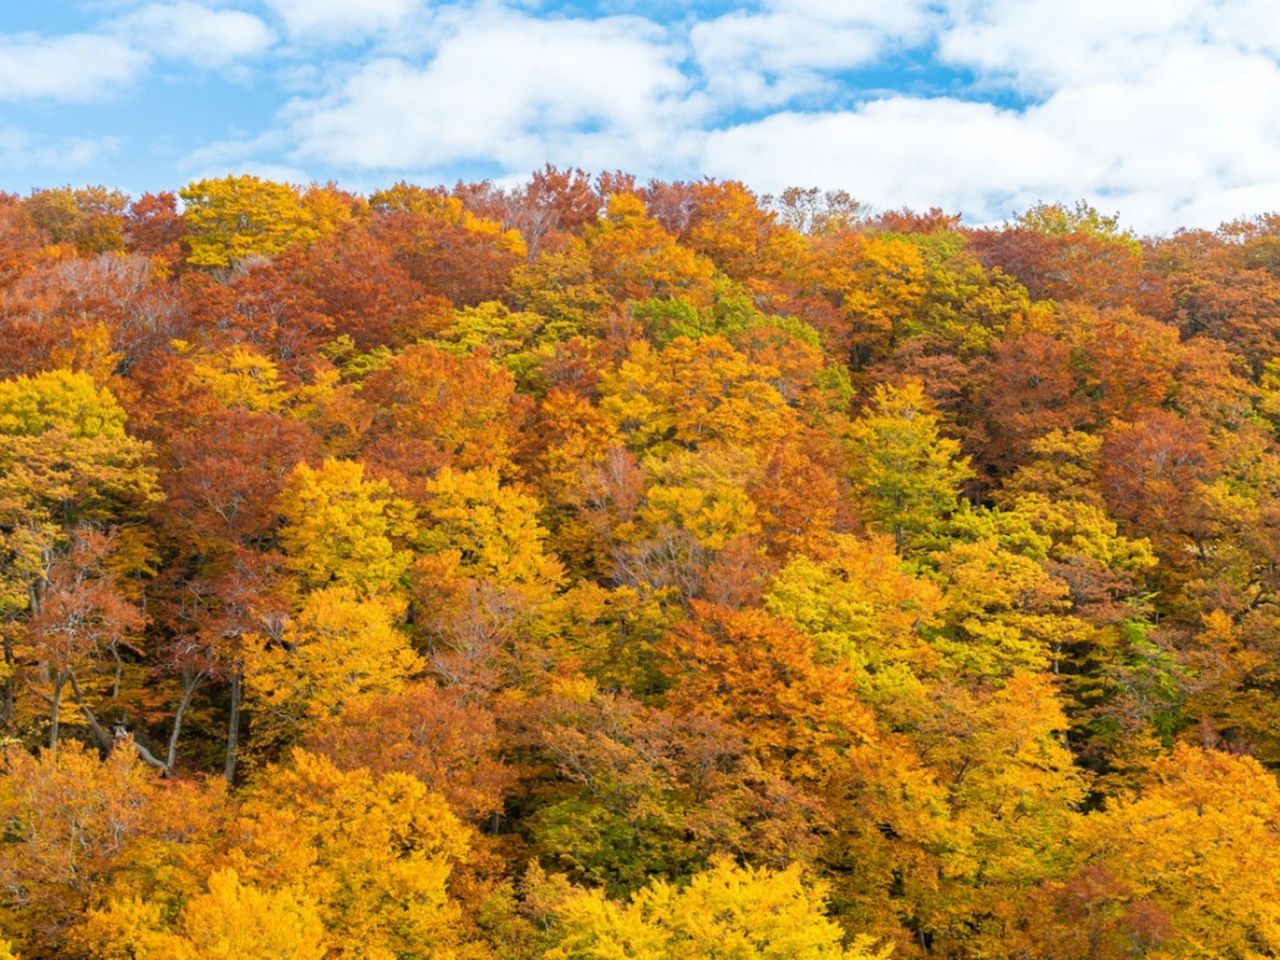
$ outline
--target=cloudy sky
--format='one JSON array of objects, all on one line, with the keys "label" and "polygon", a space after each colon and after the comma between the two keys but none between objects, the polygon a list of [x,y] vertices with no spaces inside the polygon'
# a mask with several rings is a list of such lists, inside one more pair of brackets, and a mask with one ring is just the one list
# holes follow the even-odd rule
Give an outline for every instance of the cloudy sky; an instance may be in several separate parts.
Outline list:
[{"label": "cloudy sky", "polygon": [[976,222],[996,221],[1039,201],[1087,199],[1143,231],[1161,231],[1280,208],[1280,1],[1256,0],[759,0],[753,4],[659,0],[151,0],[9,0],[0,3],[0,189],[101,182],[135,192],[180,185],[198,176],[247,171],[298,182],[333,179],[358,190],[408,180],[515,179],[545,162],[671,178],[705,175],[741,179],[763,192],[794,185],[843,188],[877,208],[939,205]]}]

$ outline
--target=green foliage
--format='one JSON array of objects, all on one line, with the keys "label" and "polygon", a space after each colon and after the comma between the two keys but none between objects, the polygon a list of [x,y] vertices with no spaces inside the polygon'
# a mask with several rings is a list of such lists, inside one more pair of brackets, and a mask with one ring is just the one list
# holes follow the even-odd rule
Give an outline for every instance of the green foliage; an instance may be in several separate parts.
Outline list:
[{"label": "green foliage", "polygon": [[1130,230],[1121,228],[1118,214],[1107,215],[1100,212],[1085,200],[1080,199],[1070,208],[1060,203],[1039,203],[1020,214],[1013,222],[1018,225],[1044,234],[1055,235],[1080,233],[1104,239],[1118,241],[1136,246],[1136,239]]},{"label": "green foliage", "polygon": [[973,474],[956,441],[940,435],[938,418],[933,414],[920,382],[910,381],[898,388],[878,386],[867,409],[855,423],[852,434],[853,456],[851,475],[871,522],[879,529],[893,536],[900,550],[909,553],[922,551],[941,539],[943,522],[960,507],[959,486]]},{"label": "green foliage", "polygon": [[0,382],[0,435],[32,437],[54,429],[75,439],[100,438],[123,439],[126,414],[110,391],[96,383],[88,374],[59,369]]}]

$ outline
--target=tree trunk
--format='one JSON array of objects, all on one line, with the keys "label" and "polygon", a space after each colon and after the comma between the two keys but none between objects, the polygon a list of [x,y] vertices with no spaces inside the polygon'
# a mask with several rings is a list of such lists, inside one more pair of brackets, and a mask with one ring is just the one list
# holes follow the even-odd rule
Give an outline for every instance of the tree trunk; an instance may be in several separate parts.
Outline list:
[{"label": "tree trunk", "polygon": [[3,702],[0,708],[3,713],[2,719],[5,729],[9,730],[13,721],[15,705],[15,693],[14,674],[15,664],[12,639],[6,631],[3,641],[3,656],[6,669],[6,675],[3,685]]},{"label": "tree trunk", "polygon": [[165,768],[166,775],[171,775],[176,761],[176,753],[183,721],[195,693],[205,676],[204,671],[197,671],[188,679],[184,678],[184,693],[175,713],[172,729],[167,748]]},{"label": "tree trunk", "polygon": [[126,740],[131,743],[140,759],[149,765],[167,774],[165,764],[152,754],[146,747],[139,743],[121,729],[114,735],[106,731],[101,725],[93,711],[85,701],[73,673],[69,676],[74,698],[100,747],[104,756],[110,753],[119,741]]},{"label": "tree trunk", "polygon": [[84,701],[77,682],[72,673],[70,677],[72,688],[73,696],[98,745],[100,750],[104,757],[112,751],[116,740],[101,725],[93,711]]},{"label": "tree trunk", "polygon": [[233,783],[236,769],[236,754],[238,745],[241,709],[242,681],[242,676],[238,671],[231,675],[230,707],[224,775],[228,783]]},{"label": "tree trunk", "polygon": [[110,651],[115,663],[113,678],[113,682],[110,697],[113,700],[118,699],[122,684],[123,670],[123,662],[117,645],[113,643],[110,646]]},{"label": "tree trunk", "polygon": [[54,681],[50,705],[50,715],[51,723],[48,747],[52,751],[56,751],[59,736],[60,718],[60,708],[63,688],[66,681],[65,674],[56,674]]}]

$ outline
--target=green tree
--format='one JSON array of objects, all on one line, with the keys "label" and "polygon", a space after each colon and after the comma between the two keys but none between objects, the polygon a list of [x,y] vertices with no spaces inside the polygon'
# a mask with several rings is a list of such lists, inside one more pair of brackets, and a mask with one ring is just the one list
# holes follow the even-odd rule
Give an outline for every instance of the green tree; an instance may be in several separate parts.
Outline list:
[{"label": "green tree", "polygon": [[860,494],[867,520],[880,531],[892,534],[900,551],[911,555],[934,545],[941,533],[941,522],[959,507],[959,486],[974,475],[967,458],[961,456],[958,442],[939,435],[939,421],[919,381],[910,380],[898,387],[877,386],[869,407],[853,425],[853,481]]}]

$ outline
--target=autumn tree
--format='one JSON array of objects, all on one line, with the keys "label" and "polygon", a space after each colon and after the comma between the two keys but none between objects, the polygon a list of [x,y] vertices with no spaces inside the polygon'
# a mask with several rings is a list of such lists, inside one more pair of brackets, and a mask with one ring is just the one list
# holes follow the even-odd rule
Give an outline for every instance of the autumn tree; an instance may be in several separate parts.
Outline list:
[{"label": "autumn tree", "polygon": [[325,956],[327,936],[311,899],[290,889],[264,890],[242,883],[234,869],[224,869],[209,875],[206,891],[185,902],[174,924],[166,923],[162,904],[136,900],[118,901],[91,913],[76,935],[91,958],[142,955],[182,960],[207,957],[216,960],[318,960]]},{"label": "autumn tree", "polygon": [[1244,957],[1276,949],[1276,899],[1269,892],[1276,851],[1276,816],[1280,797],[1273,777],[1251,759],[1183,745],[1155,764],[1142,792],[1113,799],[1101,813],[1085,818],[1078,829],[1083,862],[1078,879],[1052,888],[1054,916],[1032,936],[1055,956],[1071,956],[1072,945],[1092,941],[1115,955],[1136,945],[1164,956]]},{"label": "autumn tree", "polygon": [[[28,615],[34,618],[32,638],[42,655],[37,658],[57,694],[70,682],[74,664],[93,649],[121,640],[126,630],[141,623],[139,616],[116,588],[120,581],[145,569],[149,560],[146,544],[132,530],[158,496],[148,446],[125,434],[125,412],[110,391],[97,385],[88,374],[62,370],[0,382],[0,521],[6,533],[0,595],[4,617],[11,620]],[[51,703],[50,742],[56,742],[59,695]],[[5,631],[6,665],[14,663],[13,634]],[[55,581],[56,603],[46,612],[46,600]],[[68,557],[68,549],[78,543],[82,548],[75,558]],[[104,540],[103,534],[114,527],[118,533]],[[108,544],[114,548],[115,557],[107,557]]]},{"label": "autumn tree", "polygon": [[185,259],[182,245],[186,230],[186,224],[177,208],[177,196],[172,192],[165,191],[158,193],[145,193],[130,203],[124,218],[124,235],[126,246],[130,251],[152,257],[158,257],[171,265],[178,265]]},{"label": "autumn tree", "polygon": [[27,650],[35,656],[45,674],[49,690],[49,748],[55,750],[58,744],[63,697],[69,685],[75,699],[108,750],[111,745],[80,690],[94,666],[111,656],[117,663],[117,689],[122,650],[137,643],[136,638],[146,620],[142,612],[119,587],[110,555],[111,538],[91,531],[73,533],[69,551],[51,565],[42,584],[39,606],[30,619]]},{"label": "autumn tree", "polygon": [[313,589],[335,584],[364,594],[394,588],[412,561],[410,554],[399,545],[407,533],[412,511],[410,505],[395,498],[387,481],[365,480],[362,464],[329,458],[318,469],[302,463],[294,468],[281,491],[278,508],[283,520],[280,537],[289,568],[296,572],[304,585]]},{"label": "autumn tree", "polygon": [[390,359],[362,382],[358,398],[370,411],[370,424],[364,435],[363,462],[395,485],[402,495],[420,501],[426,482],[444,466],[459,470],[490,469],[507,473],[523,410],[510,374],[483,356],[462,357],[429,345],[418,345]]},{"label": "autumn tree", "polygon": [[123,249],[125,242],[123,231],[125,211],[129,201],[127,195],[120,191],[98,186],[75,189],[68,187],[33,191],[25,205],[33,223],[44,232],[51,244],[71,244],[79,253],[93,254]]},{"label": "autumn tree", "polygon": [[222,802],[220,791],[193,783],[161,785],[157,774],[142,763],[126,742],[110,752],[105,760],[73,743],[35,757],[15,745],[6,748],[4,774],[0,779],[0,807],[10,832],[0,858],[0,874],[3,878],[5,929],[28,955],[58,957],[73,955],[64,947],[68,932],[114,892],[136,891],[145,886],[156,861],[185,848],[194,854],[217,828]]},{"label": "autumn tree", "polygon": [[932,582],[912,575],[886,535],[862,541],[844,534],[836,538],[828,555],[815,558],[799,554],[780,570],[763,599],[767,610],[792,622],[815,642],[817,657],[825,661],[845,661],[857,671],[860,695],[878,710],[892,718],[915,710],[927,689],[923,680],[936,673],[941,665],[939,650],[931,643],[930,632],[939,629],[945,603],[941,590]]},{"label": "autumn tree", "polygon": [[244,653],[248,705],[254,716],[254,739],[257,750],[298,739],[302,730],[322,718],[335,716],[376,696],[401,691],[406,680],[421,670],[422,664],[394,623],[400,610],[395,603],[383,598],[361,598],[348,586],[332,586],[309,593],[296,616],[286,623],[279,638],[259,637]]},{"label": "autumn tree", "polygon": [[866,519],[882,531],[892,535],[899,549],[910,552],[926,546],[938,532],[940,523],[959,506],[959,486],[972,475],[967,460],[961,457],[958,443],[939,434],[939,419],[932,413],[919,382],[909,382],[899,387],[878,386],[866,411],[854,424],[852,478],[865,507]]},{"label": "autumn tree", "polygon": [[494,220],[470,212],[460,198],[402,182],[390,188],[370,194],[369,203],[372,214],[371,230],[376,238],[392,250],[394,257],[411,279],[429,293],[441,295],[456,304],[472,304],[495,299],[518,264],[527,257],[524,240],[519,233]]},{"label": "autumn tree", "polygon": [[294,244],[308,245],[321,234],[314,216],[294,187],[246,174],[194,181],[178,192],[184,203],[183,218],[186,225],[186,239],[190,252],[187,262],[200,267],[227,267],[251,256],[275,256]]},{"label": "autumn tree", "polygon": [[693,877],[683,889],[658,880],[625,903],[611,902],[598,891],[574,890],[552,905],[557,943],[546,955],[549,960],[576,958],[596,960],[622,955],[650,960],[666,960],[677,957],[708,958],[728,952],[745,960],[872,960],[889,954],[876,948],[873,939],[859,935],[848,948],[840,926],[824,915],[824,887],[806,885],[797,867],[778,872],[740,867],[728,860],[720,860],[710,869]]},{"label": "autumn tree", "polygon": [[291,763],[266,770],[244,801],[235,831],[240,840],[227,859],[244,882],[269,889],[292,888],[315,904],[330,950],[381,958],[414,954],[432,957],[465,954],[474,935],[458,888],[465,888],[472,838],[440,796],[406,773],[375,776],[365,769],[344,773],[322,758],[295,750]]},{"label": "autumn tree", "polygon": [[443,795],[459,818],[477,822],[498,813],[517,780],[517,771],[501,758],[502,740],[494,713],[483,704],[466,698],[463,690],[426,680],[406,683],[394,691],[344,699],[340,713],[317,720],[306,740],[307,749],[327,757],[343,770],[369,769],[380,774],[398,772],[414,775],[433,792]]}]

